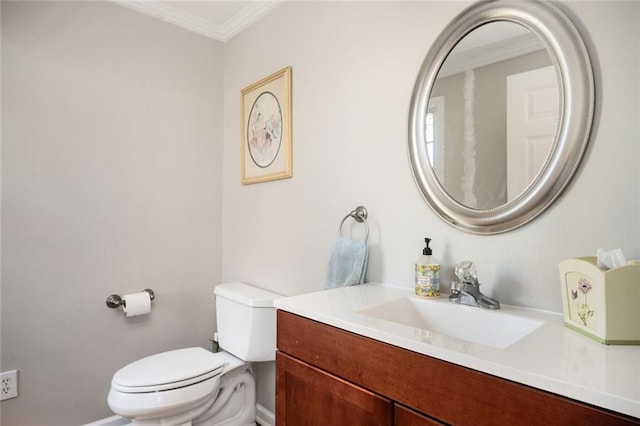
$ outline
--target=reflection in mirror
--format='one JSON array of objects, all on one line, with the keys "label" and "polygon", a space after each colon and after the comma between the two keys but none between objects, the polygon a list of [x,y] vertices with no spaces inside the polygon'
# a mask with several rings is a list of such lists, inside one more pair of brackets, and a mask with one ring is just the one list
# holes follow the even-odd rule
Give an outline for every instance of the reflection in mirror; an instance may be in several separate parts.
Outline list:
[{"label": "reflection in mirror", "polygon": [[462,38],[454,47],[439,70],[428,101],[425,136],[427,154],[436,176],[449,195],[465,206],[476,209],[492,209],[512,201],[534,180],[550,153],[559,123],[559,90],[556,71],[551,58],[542,42],[524,26],[511,21],[493,21],[477,27]]}]

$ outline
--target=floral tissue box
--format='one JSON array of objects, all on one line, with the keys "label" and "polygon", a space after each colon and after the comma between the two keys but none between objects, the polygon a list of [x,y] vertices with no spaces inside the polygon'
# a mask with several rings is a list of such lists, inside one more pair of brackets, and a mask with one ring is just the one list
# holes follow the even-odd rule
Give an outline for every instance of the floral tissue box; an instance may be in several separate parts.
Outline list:
[{"label": "floral tissue box", "polygon": [[622,345],[640,345],[640,260],[631,261],[625,266],[605,271],[596,267],[597,257],[583,257],[562,261],[559,266],[562,289],[565,326],[605,344]]}]

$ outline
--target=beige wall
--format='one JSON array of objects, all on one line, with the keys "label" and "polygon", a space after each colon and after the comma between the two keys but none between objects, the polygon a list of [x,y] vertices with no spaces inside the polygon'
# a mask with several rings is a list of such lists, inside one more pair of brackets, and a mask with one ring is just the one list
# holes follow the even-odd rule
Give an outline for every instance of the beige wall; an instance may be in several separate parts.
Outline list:
[{"label": "beige wall", "polygon": [[[455,262],[470,258],[478,264],[482,289],[502,302],[561,311],[558,264],[563,259],[595,253],[597,247],[622,247],[629,257],[640,257],[640,224],[638,160],[640,156],[639,106],[640,44],[640,2],[572,1],[561,4],[587,32],[597,69],[599,117],[587,155],[577,177],[557,203],[534,222],[518,230],[498,236],[475,236],[458,231],[439,219],[424,202],[411,176],[407,154],[408,107],[414,80],[425,53],[445,25],[467,4],[453,1],[429,2],[288,2],[226,44],[225,63],[224,280],[243,280],[288,295],[322,290],[329,252],[342,217],[360,203],[370,210],[371,248],[367,280],[412,287],[412,266],[421,251],[425,235],[433,238],[434,253],[445,266],[445,283]],[[294,174],[293,179],[248,186],[239,183],[239,90],[289,64],[293,71],[293,130]],[[274,370],[261,365],[261,402],[270,407],[273,393],[268,382]]]},{"label": "beige wall", "polygon": [[[213,330],[213,285],[221,279],[222,122],[223,44],[106,2],[2,2],[2,370],[19,369],[19,398],[2,402],[2,425],[79,424],[112,415],[105,402],[111,377],[118,368],[144,355],[180,347],[207,346]],[[107,309],[105,300],[109,294],[138,292],[148,286],[158,295],[150,315],[126,320],[121,311]]]},{"label": "beige wall", "polygon": [[[439,32],[468,2],[287,2],[225,45],[223,73],[221,45],[106,3],[2,4],[2,185],[2,369],[20,368],[21,397],[1,403],[4,423],[75,424],[108,415],[105,401],[110,377],[119,366],[146,353],[187,345],[202,345],[210,331],[212,283],[239,279],[287,295],[322,290],[329,250],[342,217],[358,204],[366,205],[370,212],[371,253],[367,280],[411,287],[412,265],[428,235],[448,275],[454,262],[468,258],[478,262],[483,290],[503,302],[561,311],[557,263],[566,258],[594,253],[597,247],[622,247],[629,257],[640,257],[640,179],[638,175],[640,94],[640,2],[569,2],[562,4],[587,30],[597,68],[599,115],[594,137],[577,177],[557,204],[530,225],[505,235],[478,237],[458,231],[438,219],[422,199],[411,176],[406,148],[408,108],[413,82],[424,55]],[[247,186],[240,185],[239,90],[289,64],[293,69],[293,118],[294,178]],[[134,291],[148,285],[159,293],[152,315],[130,321],[103,306],[108,293]],[[273,410],[273,365],[256,365],[260,403]],[[11,46],[19,41],[40,54],[29,57]],[[224,157],[220,159],[222,127],[224,131]]]}]

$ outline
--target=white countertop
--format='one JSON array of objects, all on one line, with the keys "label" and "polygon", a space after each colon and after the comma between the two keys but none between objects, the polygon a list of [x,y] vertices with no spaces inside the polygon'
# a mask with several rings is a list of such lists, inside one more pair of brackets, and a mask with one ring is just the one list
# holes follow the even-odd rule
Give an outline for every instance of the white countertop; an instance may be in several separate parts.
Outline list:
[{"label": "white countertop", "polygon": [[[562,315],[543,311],[505,306],[494,312],[507,313],[543,321],[543,325],[525,337],[504,349],[500,349],[458,339],[366,315],[355,311],[366,307],[405,297],[414,297],[412,289],[370,283],[278,299],[274,303],[277,308],[348,331],[416,352],[564,396],[590,404],[640,418],[640,346],[610,346],[601,344],[564,327]],[[434,303],[448,303],[447,296],[443,295]],[[455,306],[461,309],[481,309],[464,306]]]}]

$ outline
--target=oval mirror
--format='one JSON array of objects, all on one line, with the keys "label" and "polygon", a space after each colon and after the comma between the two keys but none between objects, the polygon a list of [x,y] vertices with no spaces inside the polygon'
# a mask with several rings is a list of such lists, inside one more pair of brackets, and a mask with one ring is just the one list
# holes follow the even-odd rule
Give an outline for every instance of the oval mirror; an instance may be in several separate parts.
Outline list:
[{"label": "oval mirror", "polygon": [[428,203],[441,218],[459,229],[478,234],[492,234],[512,230],[534,219],[556,199],[569,182],[580,162],[588,141],[594,112],[594,85],[590,59],[584,43],[570,20],[555,6],[545,1],[523,2],[495,0],[476,3],[456,17],[438,38],[424,60],[414,88],[409,119],[409,152],[413,174],[420,190]]}]

